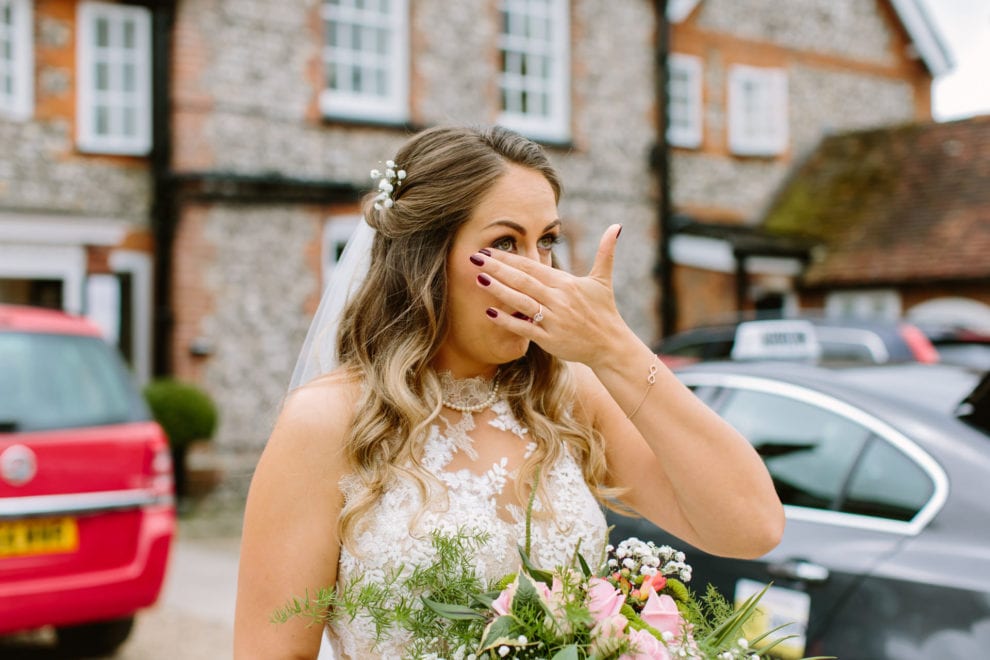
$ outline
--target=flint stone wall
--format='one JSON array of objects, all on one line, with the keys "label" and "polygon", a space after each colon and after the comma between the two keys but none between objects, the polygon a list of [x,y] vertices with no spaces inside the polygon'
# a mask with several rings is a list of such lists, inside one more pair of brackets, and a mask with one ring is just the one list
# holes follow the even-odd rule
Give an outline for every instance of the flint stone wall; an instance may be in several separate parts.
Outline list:
[{"label": "flint stone wall", "polygon": [[146,167],[114,164],[97,158],[73,156],[72,127],[65,121],[37,122],[15,122],[0,118],[0,209],[51,214],[64,214],[125,220],[139,227],[147,227],[150,207],[150,178]]},{"label": "flint stone wall", "polygon": [[[178,37],[191,64],[177,83],[176,109],[187,131],[176,134],[176,168],[190,169],[369,184],[368,169],[391,157],[410,132],[404,128],[321,121],[317,115],[319,82],[312,71],[320,59],[320,31],[317,0],[216,0],[179,4]],[[647,342],[656,338],[656,286],[651,275],[656,252],[655,179],[648,166],[650,144],[654,143],[652,69],[654,19],[650,3],[621,3],[609,6],[590,0],[572,2],[572,144],[547,147],[564,180],[565,194],[560,213],[572,226],[571,239],[579,268],[590,268],[604,228],[615,222],[624,224],[616,260],[615,283],[620,309],[635,331]],[[287,207],[224,208],[210,210],[204,235],[217,252],[205,285],[210,291],[214,307],[202,321],[203,332],[218,346],[203,372],[206,385],[219,399],[223,417],[217,441],[222,448],[256,447],[265,441],[308,323],[303,304],[319,287],[317,274],[310,271],[302,254],[319,238],[311,220]],[[497,5],[493,2],[452,3],[441,0],[416,0],[410,3],[412,62],[397,62],[395,66],[411,66],[411,121],[416,127],[450,123],[489,124],[497,118]]]},{"label": "flint stone wall", "polygon": [[[675,206],[725,209],[751,223],[757,222],[791,168],[802,160],[825,134],[913,121],[915,117],[914,90],[908,82],[863,72],[790,63],[787,70],[790,159],[739,158],[717,153],[677,149],[671,158],[673,195]],[[854,0],[793,0],[783,9],[781,3],[764,0],[704,0],[697,20],[701,28],[759,42],[767,42],[798,51],[837,56],[880,65],[895,65],[890,45],[893,36],[877,3]],[[719,145],[728,144],[727,68],[716,50],[705,55],[702,73],[706,92],[703,123],[707,141]]]}]

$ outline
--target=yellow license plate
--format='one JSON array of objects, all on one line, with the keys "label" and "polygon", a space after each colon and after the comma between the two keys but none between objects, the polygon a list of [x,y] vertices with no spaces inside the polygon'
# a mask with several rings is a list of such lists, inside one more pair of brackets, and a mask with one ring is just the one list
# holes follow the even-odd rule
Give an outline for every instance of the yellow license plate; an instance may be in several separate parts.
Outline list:
[{"label": "yellow license plate", "polygon": [[5,557],[50,554],[70,552],[77,550],[79,544],[76,520],[70,517],[61,517],[57,518],[43,518],[13,521],[0,521],[0,557]]}]

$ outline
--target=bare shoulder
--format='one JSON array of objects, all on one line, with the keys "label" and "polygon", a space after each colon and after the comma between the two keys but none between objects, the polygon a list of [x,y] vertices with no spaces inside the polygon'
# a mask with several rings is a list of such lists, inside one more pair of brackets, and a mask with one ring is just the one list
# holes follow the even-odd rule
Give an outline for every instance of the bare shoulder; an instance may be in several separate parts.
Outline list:
[{"label": "bare shoulder", "polygon": [[259,469],[272,468],[279,473],[313,477],[322,482],[328,478],[334,484],[347,469],[343,450],[345,441],[353,421],[355,408],[361,393],[361,380],[351,373],[338,370],[317,379],[292,391],[285,399],[275,425],[259,463]]}]

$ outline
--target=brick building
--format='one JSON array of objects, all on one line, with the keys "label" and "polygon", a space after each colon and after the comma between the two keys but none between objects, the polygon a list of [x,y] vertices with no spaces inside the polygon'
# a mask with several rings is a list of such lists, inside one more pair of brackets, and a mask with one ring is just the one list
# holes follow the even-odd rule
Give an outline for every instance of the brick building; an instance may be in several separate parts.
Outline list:
[{"label": "brick building", "polygon": [[152,190],[148,156],[151,146],[150,106],[149,13],[140,7],[55,0],[0,0],[0,301],[39,304],[90,314],[125,351],[142,381],[151,374],[151,342],[153,243],[150,225]]},{"label": "brick building", "polygon": [[[157,372],[200,382],[219,400],[222,416],[218,446],[255,452],[267,435],[320,290],[356,218],[370,168],[389,157],[414,129],[444,123],[503,123],[545,143],[565,182],[562,216],[568,225],[565,258],[577,272],[588,267],[602,229],[618,220],[624,227],[615,269],[619,309],[644,340],[660,333],[654,266],[660,246],[657,95],[658,2],[579,0],[144,0],[137,2],[74,0],[0,0],[0,66],[0,300],[52,305],[93,315],[124,348],[141,380]],[[791,167],[825,132],[928,116],[928,84],[948,64],[934,32],[914,0],[670,0],[670,168],[674,211],[686,221],[670,242],[683,326],[717,310],[735,309],[736,273],[743,261],[754,289],[781,286],[777,272],[794,268],[791,260],[760,254],[738,260],[732,251]]]},{"label": "brick building", "polygon": [[670,5],[674,9],[670,61],[670,126],[673,221],[670,233],[677,309],[676,326],[683,329],[754,307],[797,306],[793,279],[802,272],[808,247],[799,242],[769,238],[752,226],[759,222],[790,171],[806,157],[824,135],[857,129],[931,119],[930,94],[931,79],[952,66],[933,26],[920,5],[912,0],[677,0]]},{"label": "brick building", "polygon": [[46,304],[96,316],[125,346],[143,379],[157,371],[200,382],[218,399],[222,413],[219,447],[257,449],[265,440],[325,278],[358,215],[358,200],[369,184],[368,169],[389,158],[414,129],[444,123],[502,123],[544,142],[566,181],[562,214],[569,226],[565,257],[576,270],[588,268],[602,230],[616,220],[624,224],[616,277],[623,313],[642,336],[655,337],[656,172],[650,168],[651,147],[657,142],[654,66],[657,21],[652,3],[634,2],[607,7],[592,0],[488,0],[455,4],[441,0],[188,0],[132,3],[65,0],[0,0],[0,38],[14,45],[0,65],[16,91],[0,100],[0,300]]}]

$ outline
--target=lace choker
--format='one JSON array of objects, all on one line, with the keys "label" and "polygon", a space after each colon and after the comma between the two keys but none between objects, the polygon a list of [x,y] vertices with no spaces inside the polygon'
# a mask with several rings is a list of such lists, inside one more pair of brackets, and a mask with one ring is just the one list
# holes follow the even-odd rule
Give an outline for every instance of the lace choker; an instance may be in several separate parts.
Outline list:
[{"label": "lace choker", "polygon": [[456,411],[468,413],[480,412],[492,406],[498,398],[500,373],[496,372],[494,379],[490,380],[479,376],[465,379],[454,379],[449,370],[438,373],[441,389],[443,406]]}]

